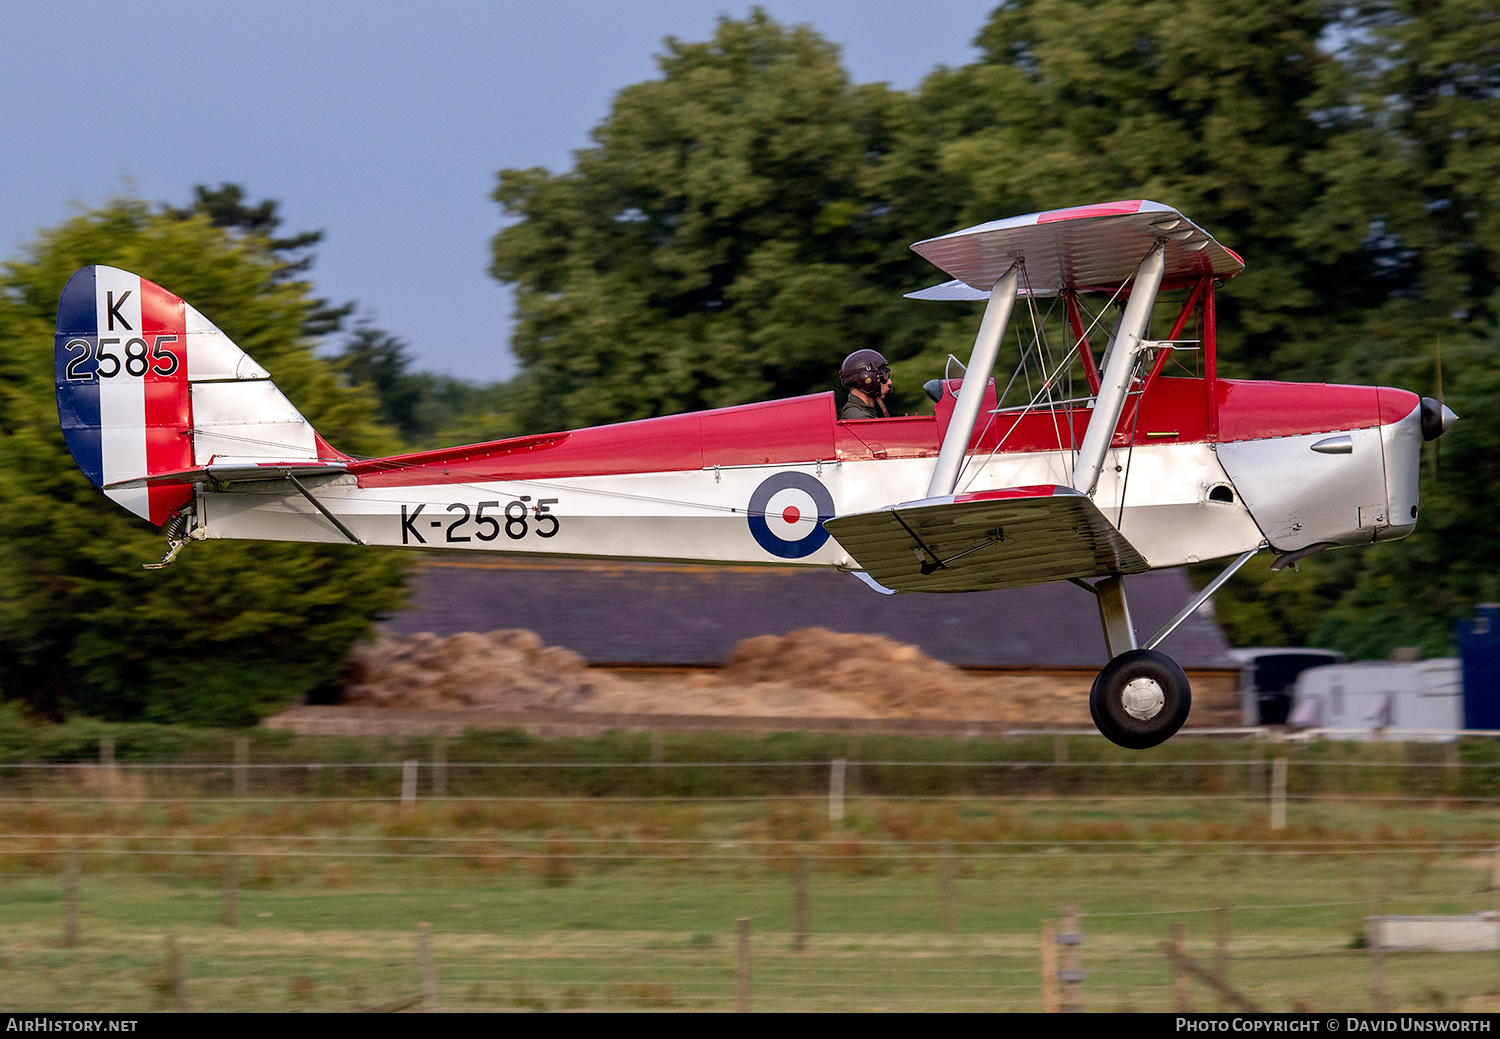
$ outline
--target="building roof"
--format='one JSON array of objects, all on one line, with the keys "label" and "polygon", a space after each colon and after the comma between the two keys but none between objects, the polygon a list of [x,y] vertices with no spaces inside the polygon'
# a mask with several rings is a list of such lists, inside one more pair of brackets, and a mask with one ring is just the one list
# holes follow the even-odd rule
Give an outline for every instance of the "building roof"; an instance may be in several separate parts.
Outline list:
[{"label": "building roof", "polygon": [[[430,632],[440,635],[523,627],[598,664],[712,665],[722,663],[735,644],[744,638],[811,627],[881,635],[915,645],[931,657],[964,667],[1101,667],[1107,658],[1095,601],[1087,592],[1067,583],[963,594],[878,594],[851,575],[827,569],[598,562],[530,558],[430,556],[418,564],[411,606],[386,623],[395,634]],[[1127,577],[1126,585],[1139,636],[1144,641],[1179,610],[1193,594],[1184,570],[1167,570]],[[1199,610],[1159,647],[1185,667],[1234,667],[1228,643],[1209,610]]]}]

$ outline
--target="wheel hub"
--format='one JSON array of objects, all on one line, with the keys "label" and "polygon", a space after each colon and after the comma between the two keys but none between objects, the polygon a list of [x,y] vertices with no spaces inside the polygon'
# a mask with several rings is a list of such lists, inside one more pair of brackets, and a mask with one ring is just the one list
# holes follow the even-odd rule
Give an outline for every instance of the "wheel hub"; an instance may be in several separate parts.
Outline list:
[{"label": "wheel hub", "polygon": [[1127,714],[1139,721],[1148,721],[1160,713],[1165,704],[1165,696],[1161,686],[1155,681],[1149,678],[1138,678],[1129,682],[1125,687],[1122,694],[1123,706]]}]

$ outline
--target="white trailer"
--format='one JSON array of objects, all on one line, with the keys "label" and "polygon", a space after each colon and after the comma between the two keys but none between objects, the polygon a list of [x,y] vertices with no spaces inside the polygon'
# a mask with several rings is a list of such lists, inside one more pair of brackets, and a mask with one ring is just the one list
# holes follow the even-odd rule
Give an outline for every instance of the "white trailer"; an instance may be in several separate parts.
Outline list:
[{"label": "white trailer", "polygon": [[1326,736],[1359,739],[1370,739],[1377,730],[1425,730],[1434,734],[1428,738],[1445,739],[1464,728],[1464,704],[1461,662],[1456,658],[1436,658],[1413,662],[1368,661],[1321,666],[1304,671],[1297,679],[1289,725],[1325,730]]}]

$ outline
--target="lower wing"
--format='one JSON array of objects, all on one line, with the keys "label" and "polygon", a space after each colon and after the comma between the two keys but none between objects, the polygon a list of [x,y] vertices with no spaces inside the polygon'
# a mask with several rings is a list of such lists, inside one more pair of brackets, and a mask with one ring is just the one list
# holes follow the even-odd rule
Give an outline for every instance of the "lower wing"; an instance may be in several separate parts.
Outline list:
[{"label": "lower wing", "polygon": [[1000,589],[1083,577],[1145,572],[1150,565],[1086,496],[1069,487],[1046,485],[1003,489],[914,501],[869,512],[843,515],[824,522],[824,526],[875,581],[897,592],[952,592]]}]

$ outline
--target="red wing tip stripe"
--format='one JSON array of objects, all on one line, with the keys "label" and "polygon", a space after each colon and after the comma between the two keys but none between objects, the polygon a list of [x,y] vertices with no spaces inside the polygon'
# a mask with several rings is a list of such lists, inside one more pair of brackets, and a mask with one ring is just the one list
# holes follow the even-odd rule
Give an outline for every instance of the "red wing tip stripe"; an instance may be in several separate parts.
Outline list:
[{"label": "red wing tip stripe", "polygon": [[887,508],[887,510],[908,510],[984,501],[1062,497],[1081,497],[1081,493],[1073,488],[1061,485],[1029,485],[964,493],[905,502]]},{"label": "red wing tip stripe", "polygon": [[955,504],[980,501],[1033,498],[1060,497],[1082,497],[1081,493],[1073,488],[1061,485],[1031,485],[1025,486],[992,490],[955,495],[952,500]]},{"label": "red wing tip stripe", "polygon": [[1036,214],[1036,222],[1040,224],[1072,219],[1119,215],[1128,215],[1140,212],[1147,203],[1143,200],[1128,200],[1107,203],[1088,205],[1043,212]]},{"label": "red wing tip stripe", "polygon": [[845,513],[828,522],[839,522],[855,516],[870,515],[887,512],[906,511],[985,501],[1056,498],[1081,498],[1086,497],[1074,488],[1061,485],[1034,485],[1020,487],[1006,488],[924,499],[905,502],[864,513]]}]

